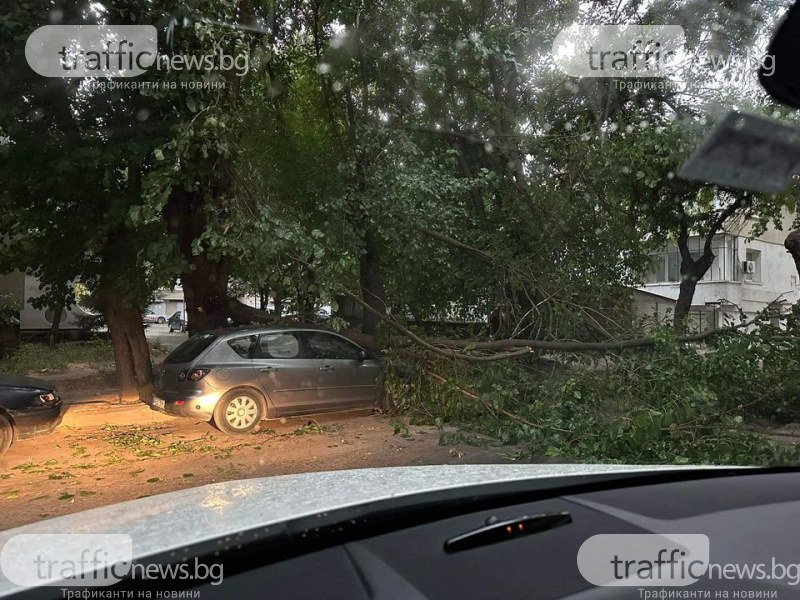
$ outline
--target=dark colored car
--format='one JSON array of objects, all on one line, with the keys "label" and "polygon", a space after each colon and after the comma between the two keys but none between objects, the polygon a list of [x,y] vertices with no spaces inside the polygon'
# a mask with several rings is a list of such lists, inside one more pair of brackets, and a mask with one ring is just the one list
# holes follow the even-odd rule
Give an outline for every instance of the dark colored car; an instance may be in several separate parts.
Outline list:
[{"label": "dark colored car", "polygon": [[55,391],[54,386],[46,381],[20,376],[0,375],[0,454],[6,451],[14,441],[50,432],[62,421],[62,401]]},{"label": "dark colored car", "polygon": [[183,319],[181,311],[176,311],[167,321],[168,326],[170,332],[177,331],[182,332],[186,331],[186,324],[185,319]]},{"label": "dark colored car", "polygon": [[213,420],[216,426],[229,433],[244,433],[252,429],[263,419],[324,412],[377,405],[381,397],[381,365],[378,359],[346,337],[333,332],[314,329],[253,328],[249,329],[230,329],[196,334],[184,342],[165,358],[157,373],[155,396],[150,408],[174,415]]}]

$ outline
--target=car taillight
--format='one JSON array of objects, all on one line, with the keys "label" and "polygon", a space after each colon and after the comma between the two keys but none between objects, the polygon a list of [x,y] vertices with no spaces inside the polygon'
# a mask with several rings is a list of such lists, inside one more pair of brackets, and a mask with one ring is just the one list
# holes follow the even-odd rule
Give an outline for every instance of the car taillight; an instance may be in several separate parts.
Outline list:
[{"label": "car taillight", "polygon": [[179,372],[177,380],[180,382],[188,380],[194,382],[198,381],[204,378],[210,371],[209,369],[194,369],[192,370],[184,370]]},{"label": "car taillight", "polygon": [[52,392],[51,392],[44,394],[42,394],[38,397],[44,402],[52,402],[56,400],[56,395]]}]

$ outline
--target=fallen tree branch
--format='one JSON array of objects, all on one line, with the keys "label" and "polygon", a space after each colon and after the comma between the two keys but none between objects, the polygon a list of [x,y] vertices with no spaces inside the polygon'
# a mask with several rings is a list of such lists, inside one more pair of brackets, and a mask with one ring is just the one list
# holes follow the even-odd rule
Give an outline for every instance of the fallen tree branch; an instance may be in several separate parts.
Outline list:
[{"label": "fallen tree branch", "polygon": [[[536,429],[544,429],[545,427],[539,424],[533,422],[521,416],[504,409],[495,406],[481,397],[463,388],[452,383],[442,376],[426,368],[426,373],[431,377],[441,383],[451,385],[460,393],[466,397],[481,402],[484,407],[492,413],[499,413],[516,422]],[[572,435],[575,433],[566,429],[555,427],[546,427],[550,430]]]},{"label": "fallen tree branch", "polygon": [[358,296],[348,291],[344,293],[365,310],[368,310],[379,316],[380,319],[387,323],[404,336],[432,353],[449,358],[454,358],[479,362],[492,362],[522,356],[532,352],[531,347],[517,347],[518,349],[510,352],[485,356],[477,356],[467,355],[463,353],[437,347],[426,341],[412,332],[389,316],[376,310],[364,301]]},{"label": "fallen tree branch", "polygon": [[[603,352],[654,347],[658,341],[652,337],[602,342],[593,342],[517,339],[505,339],[481,342],[469,340],[434,339],[426,340],[418,336],[389,316],[375,310],[355,294],[345,290],[345,294],[364,309],[371,311],[405,337],[434,354],[451,358],[483,362],[489,362],[519,357],[537,350],[564,352],[599,351]],[[782,293],[752,318],[736,325],[677,338],[679,343],[690,343],[703,341],[713,336],[734,332],[752,326],[772,310],[772,307],[780,302],[783,295]],[[503,353],[486,356],[476,356],[455,350],[474,350],[495,351]]]}]

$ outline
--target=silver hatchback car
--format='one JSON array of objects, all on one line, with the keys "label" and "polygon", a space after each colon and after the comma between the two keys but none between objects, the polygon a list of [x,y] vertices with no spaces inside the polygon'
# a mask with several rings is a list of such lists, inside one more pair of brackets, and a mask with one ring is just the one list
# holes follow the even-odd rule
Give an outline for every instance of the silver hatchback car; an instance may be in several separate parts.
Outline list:
[{"label": "silver hatchback car", "polygon": [[323,412],[376,405],[381,397],[381,366],[379,360],[364,349],[341,335],[324,330],[301,328],[253,328],[224,330],[196,334],[185,341],[166,357],[157,370],[155,396],[150,408],[169,414],[212,420],[217,427],[229,433],[243,433],[251,430],[263,419]]}]

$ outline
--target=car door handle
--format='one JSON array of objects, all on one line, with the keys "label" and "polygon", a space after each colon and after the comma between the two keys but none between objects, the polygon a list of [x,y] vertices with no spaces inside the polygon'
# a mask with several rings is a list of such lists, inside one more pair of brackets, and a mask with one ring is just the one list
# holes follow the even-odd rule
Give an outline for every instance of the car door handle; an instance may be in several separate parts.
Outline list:
[{"label": "car door handle", "polygon": [[319,367],[320,372],[321,371],[334,371],[334,367],[330,366]]},{"label": "car door handle", "polygon": [[273,372],[278,370],[278,367],[272,366],[268,366],[260,369],[261,372]]}]

